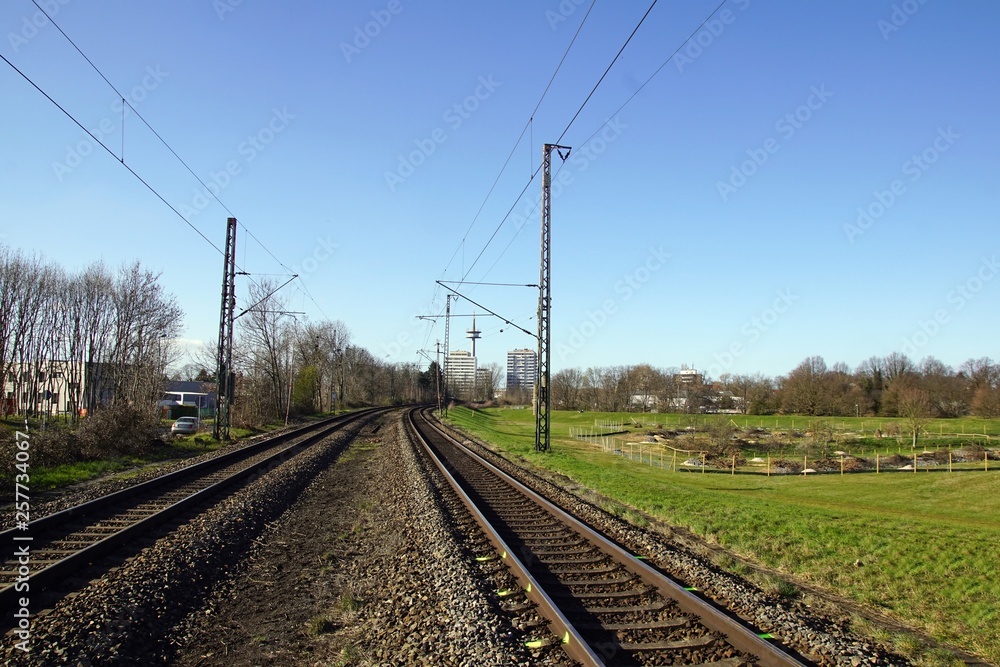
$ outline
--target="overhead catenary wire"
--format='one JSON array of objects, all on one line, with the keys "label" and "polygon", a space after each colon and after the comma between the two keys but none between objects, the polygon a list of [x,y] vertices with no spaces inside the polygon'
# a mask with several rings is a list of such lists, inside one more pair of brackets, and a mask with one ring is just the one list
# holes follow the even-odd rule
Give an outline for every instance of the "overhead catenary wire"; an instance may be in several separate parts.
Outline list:
[{"label": "overhead catenary wire", "polygon": [[565,136],[596,91],[620,57],[626,48],[654,8],[658,0],[654,0],[621,47],[592,89],[557,139],[554,143],[560,144]]},{"label": "overhead catenary wire", "polygon": [[[493,193],[496,187],[522,140],[526,131],[532,128],[534,118],[552,85],[597,1],[592,0],[581,21],[542,93],[530,114],[528,120],[520,132],[513,146],[475,215],[452,256],[449,260],[441,276],[443,276],[457,255]],[[529,177],[529,183],[534,177],[537,170]]]},{"label": "overhead catenary wire", "polygon": [[[37,0],[32,0],[33,4],[41,11],[52,24],[116,94],[123,102],[123,145],[120,161],[124,162],[124,114],[126,105],[160,142],[219,204],[232,217],[238,217],[204,181],[159,133],[152,126],[105,75],[101,70],[46,11]],[[290,274],[292,271],[286,266],[246,227],[245,223],[241,223],[245,233],[255,240],[261,247],[267,253]]]},{"label": "overhead catenary wire", "polygon": [[[109,154],[118,161],[118,156],[105,144],[100,140],[76,118],[15,65],[1,53],[0,58],[79,127]],[[188,220],[154,188],[126,163],[120,162],[124,167],[173,212],[221,255],[224,255],[223,251],[192,223]]]},{"label": "overhead catenary wire", "polygon": [[[678,55],[685,45],[689,43],[725,5],[728,0],[721,0],[699,25],[694,28],[687,36],[671,53],[621,105],[585,140],[579,144],[586,145],[632,101],[663,69],[672,60]],[[507,220],[511,213],[524,196],[531,181],[537,173],[537,168],[528,183],[500,222],[494,233],[479,254],[480,258],[486,250],[502,226]],[[520,232],[523,226],[516,231],[514,236],[488,270],[482,275],[488,275],[493,269],[512,244],[514,239]],[[579,109],[577,113],[560,136],[561,140],[579,114]],[[466,277],[475,264],[475,261],[466,274]],[[532,210],[537,209],[537,203]],[[607,73],[602,76],[602,80]]]},{"label": "overhead catenary wire", "polygon": [[[593,96],[596,91],[620,57],[626,48],[652,11],[658,0],[654,0],[631,32],[614,57],[599,78],[566,126],[555,143],[560,143]],[[463,280],[466,278],[493,241],[498,233],[541,169],[541,164],[532,173],[524,187],[481,250],[472,264],[463,274]]]},{"label": "overhead catenary wire", "polygon": [[[143,184],[152,189],[137,173],[125,164],[124,158],[125,106],[129,108],[161,143],[195,179],[204,189],[231,217],[239,218],[221,199],[218,193],[207,185],[204,181],[128,100],[66,32],[61,27],[37,0],[31,0],[38,9],[79,54],[116,94],[123,101],[122,112],[122,143],[119,161],[129,169]],[[297,275],[270,250],[243,221],[241,225],[245,234],[251,238],[280,266],[286,271],[286,275],[293,275],[299,279],[302,289],[310,300],[325,318],[330,319],[315,300],[304,281]],[[203,237],[208,240],[206,236],[196,229],[193,224],[171,205],[153,189],[153,192]],[[76,122],[74,118],[57,104],[60,109]],[[110,154],[115,155],[108,147],[101,144]],[[100,143],[90,132],[83,128],[90,136]],[[212,244],[221,255],[221,249]],[[250,281],[257,284],[251,276]],[[244,265],[246,256],[244,248]],[[51,97],[45,96],[55,103]],[[37,85],[39,91],[44,93]]]}]

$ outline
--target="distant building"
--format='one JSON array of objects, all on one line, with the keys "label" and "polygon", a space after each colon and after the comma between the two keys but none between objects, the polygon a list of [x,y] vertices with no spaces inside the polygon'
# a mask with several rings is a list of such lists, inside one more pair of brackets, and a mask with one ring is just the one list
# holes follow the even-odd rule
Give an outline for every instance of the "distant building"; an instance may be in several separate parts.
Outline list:
[{"label": "distant building", "polygon": [[704,384],[704,376],[696,370],[692,368],[682,367],[680,371],[672,377],[676,385],[689,385],[700,386]]},{"label": "distant building", "polygon": [[83,410],[90,410],[99,405],[110,402],[114,394],[106,364],[53,359],[30,364],[13,363],[6,367],[0,381],[3,392],[2,413],[7,414],[71,414]]},{"label": "distant building", "polygon": [[216,406],[216,392],[209,390],[207,383],[198,381],[169,381],[163,397],[159,402],[159,406],[166,407],[177,405],[183,405],[196,406],[199,410],[201,416],[214,415]]},{"label": "distant building", "polygon": [[520,388],[532,388],[536,380],[537,372],[537,356],[536,351],[528,349],[515,349],[507,352],[507,360],[506,385],[507,389]]},{"label": "distant building", "polygon": [[477,365],[476,358],[472,353],[466,350],[455,350],[448,353],[446,369],[446,378],[449,388],[454,392],[472,392],[475,386]]}]

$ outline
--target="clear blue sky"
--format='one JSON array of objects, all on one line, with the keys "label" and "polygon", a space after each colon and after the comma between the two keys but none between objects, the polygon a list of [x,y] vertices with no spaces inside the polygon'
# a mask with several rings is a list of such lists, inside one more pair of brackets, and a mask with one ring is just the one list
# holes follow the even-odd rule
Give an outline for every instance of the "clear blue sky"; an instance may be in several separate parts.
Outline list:
[{"label": "clear blue sky", "polygon": [[[969,357],[998,356],[1000,282],[998,259],[1000,4],[986,0],[854,0],[820,3],[733,0],[619,112],[614,114],[717,6],[717,1],[659,2],[561,142],[573,148],[553,203],[553,368],[623,364],[692,365],[710,372],[784,374],[810,354],[850,365],[896,350],[957,365]],[[312,300],[297,285],[286,290],[292,309],[345,321],[358,344],[391,361],[414,361],[445,332],[414,316],[444,310],[436,279],[537,283],[539,178],[514,210],[530,210],[526,223],[512,216],[485,245],[540,162],[543,142],[555,142],[649,5],[645,2],[599,0],[490,198],[487,194],[585,13],[590,0],[471,3],[406,0],[358,2],[112,1],[50,0],[55,19],[204,181],[221,185],[220,199],[283,264],[302,274]],[[215,341],[222,257],[175,214],[84,133],[7,65],[0,62],[0,233],[4,242],[76,269],[102,257],[111,266],[136,259],[156,270],[185,308],[185,339]],[[28,0],[10,0],[0,10],[0,52],[120,155],[123,119],[114,93]],[[124,160],[221,248],[227,209],[195,196],[200,186],[134,116],[124,119]],[[536,291],[482,286],[457,289],[533,332]],[[480,361],[503,363],[507,349],[536,346],[533,337],[481,317]],[[260,245],[240,234],[237,262],[256,276],[286,272]],[[451,346],[459,346],[466,321],[454,322]]]}]

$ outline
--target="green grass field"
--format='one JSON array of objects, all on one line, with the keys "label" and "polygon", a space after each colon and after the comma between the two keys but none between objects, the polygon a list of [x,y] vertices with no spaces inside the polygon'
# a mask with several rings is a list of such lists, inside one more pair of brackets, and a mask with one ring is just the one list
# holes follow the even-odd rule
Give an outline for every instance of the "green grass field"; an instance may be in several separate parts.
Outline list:
[{"label": "green grass field", "polygon": [[[1000,581],[997,558],[1000,553],[1000,469],[913,474],[786,476],[695,474],[665,470],[601,452],[599,447],[568,438],[570,427],[593,426],[595,419],[629,422],[629,415],[552,412],[552,450],[545,455],[533,452],[534,419],[530,410],[470,410],[459,407],[448,414],[453,424],[537,465],[560,473],[623,504],[685,528],[741,556],[892,615],[938,639],[1000,665]],[[944,431],[964,428],[970,432],[998,433],[998,421],[970,420],[948,421]],[[631,416],[663,424],[666,415]]]}]

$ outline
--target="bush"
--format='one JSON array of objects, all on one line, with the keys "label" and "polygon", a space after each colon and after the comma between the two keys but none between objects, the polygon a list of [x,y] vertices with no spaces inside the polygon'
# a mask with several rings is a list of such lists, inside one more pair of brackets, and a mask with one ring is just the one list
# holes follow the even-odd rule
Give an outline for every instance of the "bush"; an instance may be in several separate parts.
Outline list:
[{"label": "bush", "polygon": [[159,418],[155,411],[147,409],[139,409],[132,406],[123,405],[97,410],[84,421],[75,433],[83,459],[96,459],[124,455],[144,455],[163,443],[159,438]]}]

